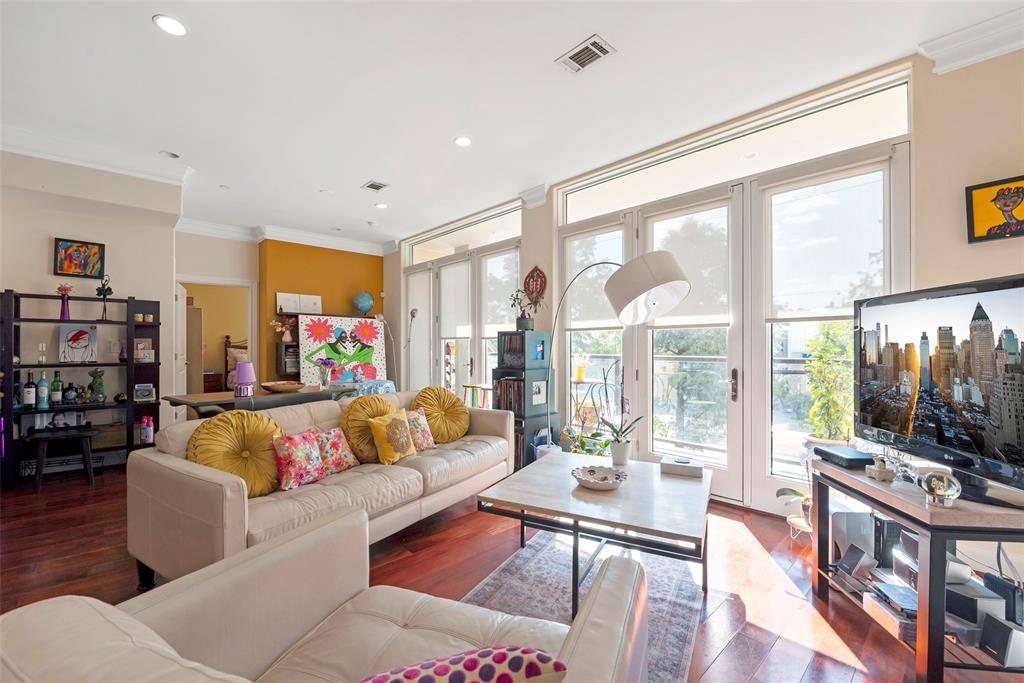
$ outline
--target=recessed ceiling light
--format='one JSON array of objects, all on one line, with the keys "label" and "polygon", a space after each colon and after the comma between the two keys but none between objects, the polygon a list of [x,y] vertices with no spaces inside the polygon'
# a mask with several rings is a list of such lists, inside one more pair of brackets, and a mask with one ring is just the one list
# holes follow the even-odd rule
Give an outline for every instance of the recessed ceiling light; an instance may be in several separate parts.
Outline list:
[{"label": "recessed ceiling light", "polygon": [[388,208],[388,204],[384,203],[377,203],[376,202],[375,207],[379,209],[386,209]]},{"label": "recessed ceiling light", "polygon": [[188,32],[182,21],[166,15],[158,14],[152,17],[153,23],[163,31],[173,36],[183,36]]},{"label": "recessed ceiling light", "polygon": [[177,159],[181,157],[178,154],[170,151],[164,150],[160,150],[159,154],[166,158],[173,159]]},{"label": "recessed ceiling light", "polygon": [[467,147],[472,144],[472,140],[465,136],[459,136],[454,139],[454,143],[458,146],[463,147]]}]

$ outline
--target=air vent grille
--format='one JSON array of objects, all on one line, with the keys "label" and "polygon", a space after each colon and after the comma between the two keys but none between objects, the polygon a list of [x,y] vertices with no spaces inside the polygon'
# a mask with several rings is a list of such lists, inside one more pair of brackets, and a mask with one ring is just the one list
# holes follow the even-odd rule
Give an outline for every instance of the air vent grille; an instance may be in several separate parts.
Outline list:
[{"label": "air vent grille", "polygon": [[362,188],[374,192],[378,192],[388,187],[388,184],[379,181],[371,180],[363,184]]},{"label": "air vent grille", "polygon": [[578,72],[603,58],[615,53],[616,51],[608,42],[596,34],[595,34],[567,52],[556,60],[572,72]]}]

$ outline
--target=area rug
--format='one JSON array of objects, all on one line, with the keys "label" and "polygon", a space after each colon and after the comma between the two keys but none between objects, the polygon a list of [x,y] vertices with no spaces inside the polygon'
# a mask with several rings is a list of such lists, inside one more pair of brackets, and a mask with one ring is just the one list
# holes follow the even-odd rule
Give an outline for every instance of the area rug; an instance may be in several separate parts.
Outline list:
[{"label": "area rug", "polygon": [[[703,593],[695,581],[689,563],[607,545],[579,590],[581,606],[603,559],[616,555],[623,555],[641,562],[645,568],[648,585],[648,615],[649,623],[648,654],[649,682],[685,681],[693,652],[694,639],[701,612]],[[540,531],[528,541],[525,548],[514,554],[464,597],[464,602],[511,614],[571,623],[571,571],[572,549],[570,536]],[[581,569],[597,542],[581,541]],[[698,580],[700,569],[694,567]]]}]

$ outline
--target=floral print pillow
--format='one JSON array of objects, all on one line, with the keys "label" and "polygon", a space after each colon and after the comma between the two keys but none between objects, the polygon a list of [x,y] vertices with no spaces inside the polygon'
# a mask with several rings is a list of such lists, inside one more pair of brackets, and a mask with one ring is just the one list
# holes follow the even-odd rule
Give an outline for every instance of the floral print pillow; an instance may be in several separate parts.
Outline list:
[{"label": "floral print pillow", "polygon": [[440,657],[394,668],[386,672],[363,678],[358,683],[467,683],[473,681],[485,681],[491,683],[559,683],[567,674],[567,666],[544,651],[535,648],[500,645],[481,649],[471,649],[458,654]]},{"label": "floral print pillow", "polygon": [[324,476],[338,473],[360,464],[350,447],[342,428],[335,428],[318,433],[320,455],[325,471]]},{"label": "floral print pillow", "polygon": [[407,411],[407,419],[412,439],[416,452],[437,448],[424,412],[424,408],[419,408],[414,411]]},{"label": "floral print pillow", "polygon": [[309,430],[300,434],[274,437],[273,447],[277,462],[280,486],[280,490],[290,490],[304,484],[316,481],[326,476],[323,462],[321,458],[317,430]]}]

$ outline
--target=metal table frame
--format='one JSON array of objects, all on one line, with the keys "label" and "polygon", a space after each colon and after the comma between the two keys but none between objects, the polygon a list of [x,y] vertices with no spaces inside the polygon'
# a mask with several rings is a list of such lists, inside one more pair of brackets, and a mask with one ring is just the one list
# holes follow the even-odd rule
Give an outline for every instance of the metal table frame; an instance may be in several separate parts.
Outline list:
[{"label": "metal table frame", "polygon": [[816,471],[813,476],[813,493],[815,516],[813,536],[816,567],[812,575],[813,592],[819,598],[827,603],[831,586],[856,603],[856,599],[834,583],[829,572],[830,544],[830,527],[829,492],[834,489],[886,515],[918,534],[918,607],[915,646],[898,641],[911,648],[915,655],[916,680],[920,683],[942,683],[944,668],[1015,673],[1024,673],[1024,669],[1000,667],[945,660],[945,613],[946,551],[955,553],[957,540],[1024,542],[1024,531],[1016,529],[934,526],[923,522],[835,479]]},{"label": "metal table frame", "polygon": [[[572,607],[571,614],[574,619],[579,609],[579,588],[592,569],[602,549],[608,544],[670,558],[700,563],[702,573],[702,589],[706,594],[708,581],[707,560],[707,522],[705,518],[703,538],[680,542],[694,545],[691,550],[674,542],[621,532],[614,529],[581,525],[579,520],[566,521],[555,517],[537,515],[525,510],[510,509],[477,500],[477,510],[514,519],[520,522],[520,548],[525,547],[526,540],[525,531],[527,527],[559,533],[569,533],[573,539],[572,578]],[[581,571],[579,555],[579,541],[581,537],[599,541],[599,545],[589,557]]]}]

